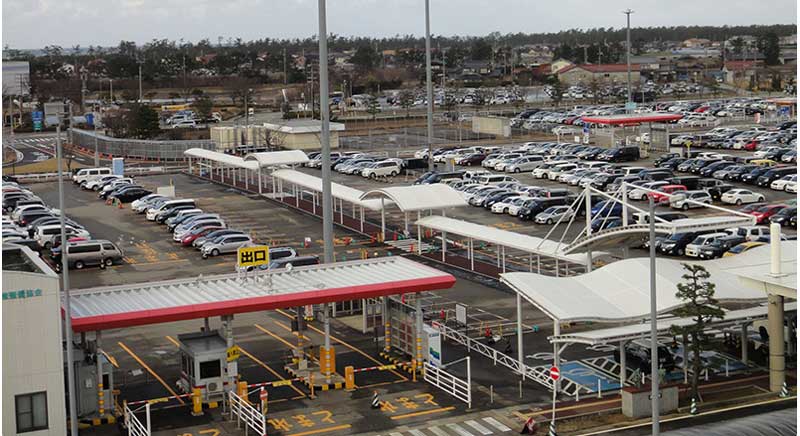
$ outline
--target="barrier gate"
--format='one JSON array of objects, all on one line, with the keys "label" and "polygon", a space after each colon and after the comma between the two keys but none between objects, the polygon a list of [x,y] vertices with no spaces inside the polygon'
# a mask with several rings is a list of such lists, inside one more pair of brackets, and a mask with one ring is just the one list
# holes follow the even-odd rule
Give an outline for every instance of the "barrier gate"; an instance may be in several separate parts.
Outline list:
[{"label": "barrier gate", "polygon": [[[150,403],[146,402],[143,406],[145,410],[145,424],[143,424],[135,414],[135,411],[131,410],[127,402],[123,404],[124,425],[127,429],[128,436],[151,436],[150,417]],[[141,407],[135,410],[141,410]]]},{"label": "barrier gate", "polygon": [[267,422],[266,415],[254,407],[245,399],[243,399],[232,390],[228,392],[228,402],[230,410],[230,419],[233,420],[236,416],[237,426],[238,429],[243,421],[245,436],[249,435],[247,430],[251,429],[255,431],[257,436],[267,436]]},{"label": "barrier gate", "polygon": [[436,366],[430,362],[425,362],[424,380],[429,383],[450,394],[456,398],[468,404],[468,408],[471,408],[471,364],[470,357],[466,356],[467,368],[467,381],[462,380],[448,373],[443,369]]}]

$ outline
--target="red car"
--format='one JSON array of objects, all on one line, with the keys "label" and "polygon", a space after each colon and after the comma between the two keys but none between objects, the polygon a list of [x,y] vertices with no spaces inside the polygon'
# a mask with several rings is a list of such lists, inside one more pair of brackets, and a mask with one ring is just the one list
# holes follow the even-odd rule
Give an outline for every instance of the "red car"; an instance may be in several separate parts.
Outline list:
[{"label": "red car", "polygon": [[788,206],[781,204],[775,205],[767,205],[750,212],[748,214],[755,216],[757,220],[756,223],[761,224],[767,222],[769,222],[769,218],[776,214],[778,212]]},{"label": "red car", "polygon": [[213,231],[220,230],[224,227],[214,226],[212,227],[202,227],[199,229],[188,234],[181,241],[182,246],[191,246],[194,241],[199,238],[204,236]]},{"label": "red car", "polygon": [[744,150],[751,151],[755,151],[759,143],[758,141],[752,140],[754,141],[747,142],[743,147]]},{"label": "red car", "polygon": [[660,203],[669,202],[670,195],[682,191],[686,191],[687,187],[683,185],[664,185],[656,190],[660,192],[649,192],[647,195],[653,199],[655,203]]}]

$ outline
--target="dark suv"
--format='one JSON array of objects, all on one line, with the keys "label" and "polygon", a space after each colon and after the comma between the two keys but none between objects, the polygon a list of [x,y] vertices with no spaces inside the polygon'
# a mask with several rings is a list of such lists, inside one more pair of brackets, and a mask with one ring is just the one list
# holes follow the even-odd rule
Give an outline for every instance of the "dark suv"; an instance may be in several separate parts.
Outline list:
[{"label": "dark suv", "polygon": [[[638,342],[634,341],[625,345],[626,361],[626,365],[630,368],[638,369],[644,374],[649,374],[651,370],[651,351],[649,345],[641,344]],[[658,360],[658,367],[664,369],[667,373],[675,369],[675,363],[673,355],[665,345],[659,345],[657,350]],[[614,358],[616,362],[620,362],[620,351],[618,349],[614,351]]]},{"label": "dark suv", "polygon": [[688,232],[686,233],[677,233],[670,235],[662,240],[658,241],[657,240],[656,249],[659,253],[674,256],[684,256],[686,246],[692,242],[700,233],[698,232]]}]

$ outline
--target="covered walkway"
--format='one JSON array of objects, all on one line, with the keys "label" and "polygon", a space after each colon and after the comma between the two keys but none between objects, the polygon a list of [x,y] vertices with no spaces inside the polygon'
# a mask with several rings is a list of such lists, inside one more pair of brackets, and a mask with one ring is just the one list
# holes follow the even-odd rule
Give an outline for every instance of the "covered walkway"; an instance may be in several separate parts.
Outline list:
[{"label": "covered walkway", "polygon": [[[468,205],[459,192],[446,184],[432,184],[428,185],[394,186],[372,190],[362,194],[361,199],[380,199],[383,205],[385,200],[389,200],[386,204],[394,204],[404,213],[404,232],[409,235],[409,212],[416,212],[419,220],[424,210],[431,214],[434,210],[441,210],[444,216],[446,209]],[[382,216],[382,223],[386,218]]]}]

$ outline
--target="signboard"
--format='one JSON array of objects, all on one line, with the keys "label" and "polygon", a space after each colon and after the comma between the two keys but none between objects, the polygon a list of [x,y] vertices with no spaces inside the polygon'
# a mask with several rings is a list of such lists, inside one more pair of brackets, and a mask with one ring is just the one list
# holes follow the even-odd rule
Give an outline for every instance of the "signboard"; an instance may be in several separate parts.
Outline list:
[{"label": "signboard", "polygon": [[456,320],[459,324],[464,325],[468,324],[467,323],[467,306],[459,303],[457,303],[455,308],[456,316]]},{"label": "signboard", "polygon": [[241,353],[241,351],[237,344],[233,346],[229,348],[228,348],[226,353],[227,355],[227,362],[231,362],[235,361],[240,357]]},{"label": "signboard", "polygon": [[120,175],[120,176],[124,175],[124,158],[118,157],[116,157],[112,159],[112,173],[115,175]]},{"label": "signboard", "polygon": [[250,247],[245,247],[237,249],[237,267],[241,268],[254,267],[264,265],[268,265],[270,261],[269,256],[269,246],[252,246]]},{"label": "signboard", "polygon": [[582,131],[584,135],[589,135],[590,131],[590,129],[588,125],[583,125]]},{"label": "signboard", "polygon": [[86,113],[85,116],[86,122],[89,126],[94,127],[94,114],[92,113]]},{"label": "signboard", "polygon": [[558,368],[554,366],[549,369],[550,378],[554,380],[558,380],[560,376],[560,372]]},{"label": "signboard", "polygon": [[440,367],[442,363],[441,335],[438,329],[425,325],[423,328],[427,344],[426,360],[436,367]]},{"label": "signboard", "polygon": [[43,112],[39,111],[32,111],[31,116],[33,124],[34,131],[41,131],[43,126],[43,122],[44,116]]},{"label": "signboard", "polygon": [[632,111],[636,109],[637,105],[635,102],[626,102],[625,107],[626,111]]}]

